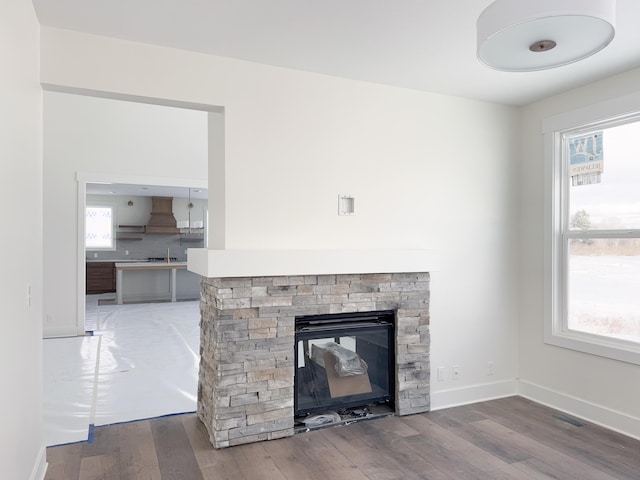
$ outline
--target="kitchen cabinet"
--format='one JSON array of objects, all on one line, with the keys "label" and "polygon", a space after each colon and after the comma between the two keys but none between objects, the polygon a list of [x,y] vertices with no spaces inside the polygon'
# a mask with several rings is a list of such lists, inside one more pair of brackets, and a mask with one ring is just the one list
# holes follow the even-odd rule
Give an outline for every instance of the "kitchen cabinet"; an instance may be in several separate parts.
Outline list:
[{"label": "kitchen cabinet", "polygon": [[86,294],[93,294],[115,292],[116,290],[116,279],[115,262],[86,262]]}]

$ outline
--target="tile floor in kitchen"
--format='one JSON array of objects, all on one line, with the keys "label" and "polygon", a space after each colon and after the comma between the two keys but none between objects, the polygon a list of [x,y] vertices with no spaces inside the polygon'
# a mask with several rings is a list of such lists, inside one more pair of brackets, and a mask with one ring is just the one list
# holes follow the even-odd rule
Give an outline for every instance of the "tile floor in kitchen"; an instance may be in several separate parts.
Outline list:
[{"label": "tile floor in kitchen", "polygon": [[81,337],[47,339],[43,340],[45,445],[49,446],[88,440],[93,427],[171,414],[195,411],[199,357],[200,318],[199,301],[128,304],[122,305],[98,305],[102,295],[91,295],[87,297],[86,326],[94,334]]}]

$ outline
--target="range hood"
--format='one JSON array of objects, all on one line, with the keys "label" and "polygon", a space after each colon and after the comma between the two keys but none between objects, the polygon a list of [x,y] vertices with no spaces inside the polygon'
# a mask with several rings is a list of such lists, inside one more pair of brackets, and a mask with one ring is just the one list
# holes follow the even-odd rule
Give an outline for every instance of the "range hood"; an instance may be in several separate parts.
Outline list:
[{"label": "range hood", "polygon": [[173,213],[173,197],[164,197],[152,196],[152,209],[150,214],[150,218],[146,226],[146,233],[151,234],[175,234],[179,233],[176,220]]}]

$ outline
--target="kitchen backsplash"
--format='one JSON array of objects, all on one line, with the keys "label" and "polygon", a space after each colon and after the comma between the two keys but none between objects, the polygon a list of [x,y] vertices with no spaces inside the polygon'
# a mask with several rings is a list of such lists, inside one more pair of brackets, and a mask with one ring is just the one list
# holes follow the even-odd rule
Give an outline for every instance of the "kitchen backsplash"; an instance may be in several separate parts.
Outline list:
[{"label": "kitchen backsplash", "polygon": [[169,250],[169,257],[174,257],[179,261],[186,261],[187,256],[185,251],[189,248],[200,248],[204,247],[204,240],[192,241],[185,241],[185,239],[192,240],[193,234],[174,234],[170,235],[156,234],[140,234],[140,240],[127,240],[121,239],[116,241],[116,250],[112,251],[86,251],[86,260],[145,260],[150,257],[158,257],[165,258]]}]

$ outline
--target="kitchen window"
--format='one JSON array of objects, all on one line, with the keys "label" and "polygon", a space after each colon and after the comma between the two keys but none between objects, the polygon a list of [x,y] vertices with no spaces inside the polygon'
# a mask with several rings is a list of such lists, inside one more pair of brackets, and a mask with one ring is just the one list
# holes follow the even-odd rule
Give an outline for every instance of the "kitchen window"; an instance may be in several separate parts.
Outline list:
[{"label": "kitchen window", "polygon": [[640,226],[640,112],[547,132],[546,138],[551,160],[547,182],[551,191],[548,215],[550,248],[548,253],[547,322],[544,339],[549,343],[628,362],[640,364]]},{"label": "kitchen window", "polygon": [[115,250],[114,219],[114,210],[113,206],[99,205],[86,206],[85,217],[85,248],[88,250]]}]

